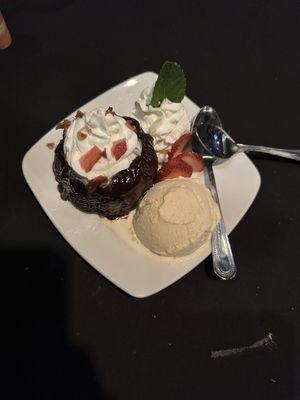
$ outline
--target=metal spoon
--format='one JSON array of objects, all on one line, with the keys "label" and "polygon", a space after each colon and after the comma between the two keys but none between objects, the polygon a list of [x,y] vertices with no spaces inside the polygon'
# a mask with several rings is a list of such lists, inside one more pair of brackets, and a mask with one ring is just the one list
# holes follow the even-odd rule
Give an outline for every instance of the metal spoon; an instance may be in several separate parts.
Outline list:
[{"label": "metal spoon", "polygon": [[[240,152],[259,152],[300,161],[300,150],[289,150],[265,147],[266,146],[256,146],[240,144],[235,142],[216,120],[211,120],[201,126],[201,134],[199,134],[198,138],[205,151],[218,158],[229,158],[233,155]],[[206,114],[217,115],[214,109],[206,105]]]},{"label": "metal spoon", "polygon": [[213,164],[216,160],[216,158],[207,152],[203,146],[200,139],[207,130],[206,125],[208,124],[216,126],[222,126],[221,122],[216,112],[210,107],[203,107],[194,119],[192,126],[192,144],[193,150],[201,154],[205,160],[206,170],[207,168],[208,185],[214,200],[218,206],[220,211],[220,221],[212,234],[212,250],[213,266],[215,274],[222,279],[226,280],[234,278],[236,274],[236,268],[224,222],[223,216],[221,210],[215,179],[213,169]]}]

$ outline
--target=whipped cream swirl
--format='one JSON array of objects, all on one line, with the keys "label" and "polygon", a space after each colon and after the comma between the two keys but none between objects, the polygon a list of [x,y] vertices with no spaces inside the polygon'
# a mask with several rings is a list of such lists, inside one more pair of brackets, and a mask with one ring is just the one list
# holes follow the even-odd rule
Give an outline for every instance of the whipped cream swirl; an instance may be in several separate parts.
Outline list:
[{"label": "whipped cream swirl", "polygon": [[170,150],[172,145],[182,134],[190,129],[190,122],[186,111],[182,103],[175,103],[165,98],[159,107],[152,107],[150,104],[153,91],[153,87],[144,89],[135,105],[133,112],[134,117],[139,121],[141,126],[144,131],[152,136],[154,140],[154,147],[157,154],[159,163],[161,163],[167,160],[167,155]]},{"label": "whipped cream swirl", "polygon": [[[108,113],[101,109],[95,109],[91,111],[84,113],[82,117],[73,119],[65,135],[64,148],[65,157],[69,165],[80,175],[90,180],[95,178],[101,175],[109,178],[122,170],[127,169],[133,160],[141,154],[142,147],[135,132],[126,125],[126,119],[112,113]],[[86,172],[82,167],[80,161],[81,157],[91,150],[96,145],[101,151],[106,153],[106,157],[102,157],[95,163],[90,171]],[[112,148],[113,144],[123,139],[126,139],[126,151],[117,161],[112,152]]]}]

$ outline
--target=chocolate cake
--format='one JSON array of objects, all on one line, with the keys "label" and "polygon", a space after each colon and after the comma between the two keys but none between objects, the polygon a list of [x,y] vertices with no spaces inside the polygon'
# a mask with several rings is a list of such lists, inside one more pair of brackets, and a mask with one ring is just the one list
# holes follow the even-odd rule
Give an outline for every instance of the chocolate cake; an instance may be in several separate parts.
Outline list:
[{"label": "chocolate cake", "polygon": [[59,191],[62,199],[70,201],[75,207],[84,212],[89,213],[94,213],[112,220],[113,219],[127,215],[130,211],[136,208],[140,200],[144,194],[153,184],[158,165],[157,157],[153,145],[153,139],[149,134],[145,134],[136,120],[126,117],[122,117],[132,125],[142,146],[141,154],[132,161],[128,168],[120,171],[108,179],[106,177],[100,176],[90,180],[80,175],[72,169],[65,159],[64,148],[65,134],[56,148],[53,169],[58,186]]}]

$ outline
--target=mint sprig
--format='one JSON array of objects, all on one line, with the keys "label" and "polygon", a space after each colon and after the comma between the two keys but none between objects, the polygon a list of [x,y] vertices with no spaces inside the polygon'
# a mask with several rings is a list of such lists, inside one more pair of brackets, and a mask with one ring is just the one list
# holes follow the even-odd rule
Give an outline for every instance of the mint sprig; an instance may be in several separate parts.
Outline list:
[{"label": "mint sprig", "polygon": [[166,61],[161,68],[159,75],[155,84],[151,101],[151,106],[155,107],[159,107],[162,101],[166,98],[173,102],[177,103],[181,102],[185,94],[186,84],[186,79],[183,71],[180,65],[176,62]]}]

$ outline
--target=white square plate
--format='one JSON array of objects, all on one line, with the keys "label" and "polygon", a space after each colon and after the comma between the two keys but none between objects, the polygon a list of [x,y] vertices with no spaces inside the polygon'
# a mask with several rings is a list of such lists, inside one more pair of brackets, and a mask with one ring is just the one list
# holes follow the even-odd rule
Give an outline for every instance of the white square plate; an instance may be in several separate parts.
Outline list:
[{"label": "white square plate", "polygon": [[[45,212],[61,234],[78,253],[98,271],[115,284],[129,294],[136,297],[144,297],[149,296],[169,286],[190,271],[200,263],[209,255],[211,250],[209,243],[189,256],[177,259],[161,257],[141,249],[136,243],[132,246],[127,244],[122,238],[127,231],[130,219],[120,219],[114,222],[110,222],[95,215],[86,214],[76,209],[68,202],[61,200],[58,191],[52,168],[54,153],[47,148],[46,144],[50,142],[58,143],[61,138],[61,132],[53,128],[28,151],[24,157],[22,166],[25,179]],[[259,190],[260,182],[260,176],[256,168],[246,155],[239,154],[224,163],[215,167],[215,172],[221,204],[227,229],[230,233],[239,222],[250,206]],[[144,88],[151,85],[155,82],[157,75],[151,72],[145,72],[126,81],[107,91],[80,108],[83,112],[98,107],[106,108],[112,105],[119,115],[130,115],[135,101]],[[191,120],[200,108],[186,97],[183,102]]]}]

